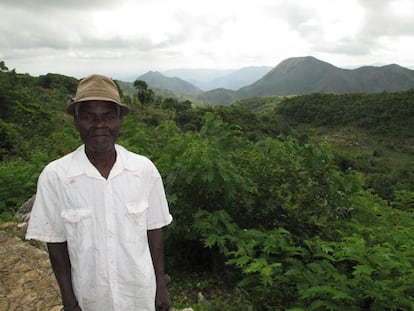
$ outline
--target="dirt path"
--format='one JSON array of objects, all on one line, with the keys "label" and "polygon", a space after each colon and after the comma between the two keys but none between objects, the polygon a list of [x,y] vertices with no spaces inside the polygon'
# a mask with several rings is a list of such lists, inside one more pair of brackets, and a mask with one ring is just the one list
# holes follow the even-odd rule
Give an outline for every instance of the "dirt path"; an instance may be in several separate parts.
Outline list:
[{"label": "dirt path", "polygon": [[59,290],[49,262],[47,251],[34,247],[17,236],[24,236],[25,227],[19,228],[16,224],[10,223],[3,223],[0,227],[0,311],[58,311],[62,308],[59,294]]}]

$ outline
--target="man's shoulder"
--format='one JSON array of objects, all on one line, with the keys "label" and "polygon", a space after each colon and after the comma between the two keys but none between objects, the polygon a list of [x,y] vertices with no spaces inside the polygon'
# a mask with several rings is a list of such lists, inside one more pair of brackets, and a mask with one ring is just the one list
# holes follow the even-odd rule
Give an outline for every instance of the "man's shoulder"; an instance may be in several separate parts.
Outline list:
[{"label": "man's shoulder", "polygon": [[152,162],[149,158],[145,156],[131,151],[120,145],[116,145],[116,150],[122,154],[122,156],[129,160],[135,160],[147,162]]},{"label": "man's shoulder", "polygon": [[48,163],[45,167],[43,171],[45,173],[56,172],[67,169],[69,167],[72,160],[75,154],[79,152],[79,150],[84,147],[82,145],[75,150],[67,154]]},{"label": "man's shoulder", "polygon": [[116,148],[117,152],[121,153],[121,157],[124,159],[124,163],[125,167],[134,170],[139,169],[137,170],[141,170],[145,168],[151,168],[155,167],[154,163],[147,157],[136,153],[126,149],[125,147],[116,144]]}]

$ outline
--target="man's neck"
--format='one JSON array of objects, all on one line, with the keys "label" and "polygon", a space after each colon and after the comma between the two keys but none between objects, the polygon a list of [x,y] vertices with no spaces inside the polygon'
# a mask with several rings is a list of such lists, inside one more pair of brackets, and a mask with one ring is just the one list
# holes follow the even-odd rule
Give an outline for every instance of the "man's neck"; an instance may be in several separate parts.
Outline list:
[{"label": "man's neck", "polygon": [[97,169],[103,177],[107,179],[112,168],[116,160],[116,153],[115,149],[105,152],[96,152],[86,149],[85,150],[86,154],[89,160]]}]

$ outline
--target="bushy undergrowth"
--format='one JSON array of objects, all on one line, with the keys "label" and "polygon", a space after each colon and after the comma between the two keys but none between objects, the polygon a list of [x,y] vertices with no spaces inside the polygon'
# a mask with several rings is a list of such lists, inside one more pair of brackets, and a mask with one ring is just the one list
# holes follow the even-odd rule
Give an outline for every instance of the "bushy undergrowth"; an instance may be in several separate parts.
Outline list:
[{"label": "bushy undergrowth", "polygon": [[[221,283],[208,282],[212,294],[203,302],[193,304],[194,310],[414,310],[414,304],[414,209],[414,193],[409,189],[399,189],[393,194],[394,200],[387,202],[366,187],[362,174],[351,169],[345,170],[337,166],[333,151],[329,145],[304,143],[288,137],[278,137],[280,127],[276,123],[271,130],[268,124],[255,125],[246,123],[251,114],[238,109],[224,108],[189,111],[185,105],[186,111],[149,108],[125,118],[123,129],[119,142],[131,150],[150,157],[156,164],[162,174],[174,222],[165,231],[166,260],[167,270],[201,275],[210,274]],[[63,85],[73,91],[73,80],[58,76],[48,76],[38,81],[25,76],[16,76],[10,73],[11,79],[0,76],[0,103],[3,107],[0,121],[0,134],[4,139],[0,144],[0,211],[3,220],[13,216],[15,209],[35,192],[37,176],[46,163],[74,149],[80,142],[69,118],[64,116],[62,107],[53,102],[63,98]],[[235,296],[220,300],[216,295],[224,288],[234,290]],[[195,287],[206,289],[194,276]],[[38,104],[43,95],[47,99],[44,107]],[[180,296],[178,304],[191,302]],[[179,285],[171,292],[179,296]],[[31,99],[32,103],[25,107],[24,101]],[[259,123],[267,118],[254,118]]]},{"label": "bushy undergrowth", "polygon": [[[157,161],[165,177],[167,191],[174,199],[170,204],[176,220],[169,233],[171,252],[176,258],[184,254],[189,264],[193,261],[217,271],[249,293],[249,298],[257,310],[293,309],[300,310],[408,310],[413,309],[414,293],[410,281],[413,276],[412,226],[414,222],[412,212],[393,209],[387,203],[363,188],[362,177],[356,172],[350,171],[343,173],[336,166],[330,149],[326,146],[302,145],[292,139],[282,140],[270,139],[256,143],[246,141],[226,124],[210,115],[200,133],[181,134],[170,129],[171,136]],[[211,251],[200,256],[200,241]]]}]

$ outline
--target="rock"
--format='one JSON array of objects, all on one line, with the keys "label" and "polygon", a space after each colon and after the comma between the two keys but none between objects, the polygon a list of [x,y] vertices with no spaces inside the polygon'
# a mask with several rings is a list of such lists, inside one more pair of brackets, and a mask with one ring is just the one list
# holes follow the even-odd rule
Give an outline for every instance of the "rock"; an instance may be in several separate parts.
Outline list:
[{"label": "rock", "polygon": [[23,223],[18,223],[17,226],[19,228],[23,228],[27,227],[28,223],[26,222],[21,222]]},{"label": "rock", "polygon": [[2,222],[4,223],[0,223],[0,230],[6,230],[15,229],[13,228],[17,225],[16,224],[15,222]]},{"label": "rock", "polygon": [[37,195],[32,195],[31,199],[30,197],[25,203],[24,202],[18,210],[19,212],[23,214],[30,213],[32,209],[36,196]]},{"label": "rock", "polygon": [[201,302],[205,301],[205,298],[201,292],[199,292],[198,295],[198,301]]},{"label": "rock", "polygon": [[[35,310],[44,311],[56,311],[61,309],[60,291],[50,265],[49,258],[47,252],[22,241],[21,239],[6,231],[0,230],[0,269],[1,273],[0,282],[0,311],[31,311]],[[13,227],[17,227],[15,223]]]},{"label": "rock", "polygon": [[0,231],[0,243],[5,242],[10,238],[9,234],[8,233],[4,231]]},{"label": "rock", "polygon": [[30,217],[30,213],[32,209],[35,199],[36,195],[34,195],[24,203],[18,208],[16,213],[15,216],[21,221],[26,222],[28,221]]}]

